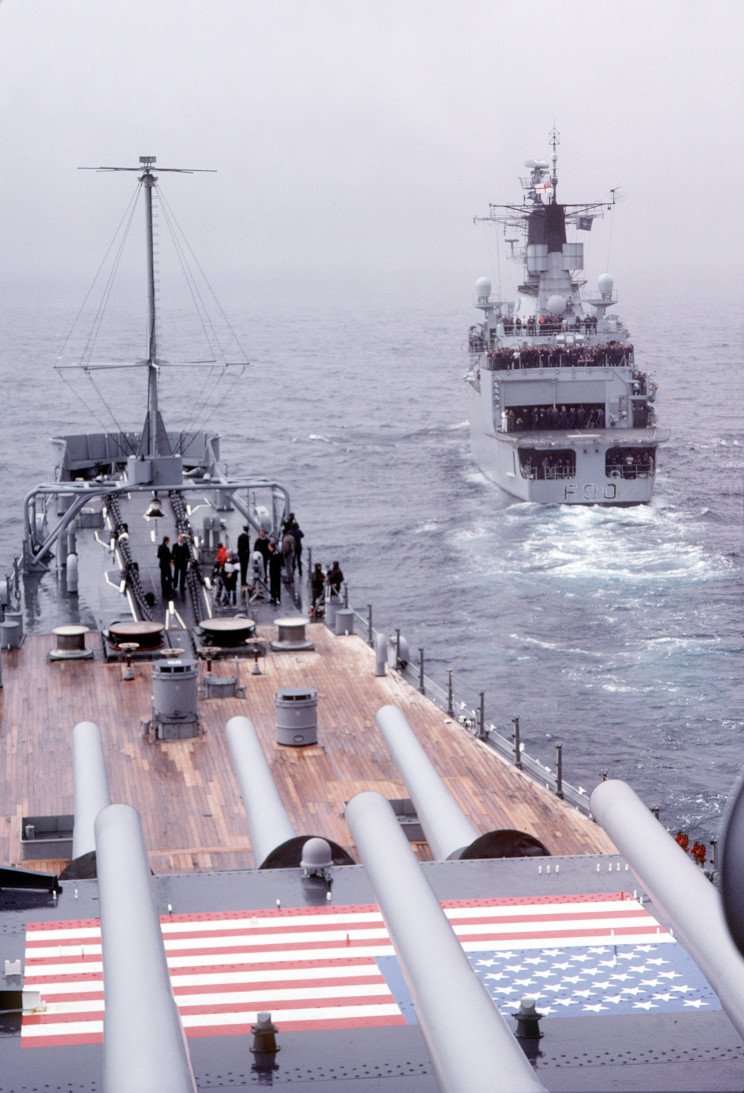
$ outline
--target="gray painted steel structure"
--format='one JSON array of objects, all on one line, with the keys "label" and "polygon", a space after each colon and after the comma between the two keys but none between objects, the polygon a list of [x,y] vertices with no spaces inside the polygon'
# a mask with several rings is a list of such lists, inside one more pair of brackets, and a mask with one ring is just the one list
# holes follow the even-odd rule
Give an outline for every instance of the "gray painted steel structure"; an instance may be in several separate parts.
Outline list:
[{"label": "gray painted steel structure", "polygon": [[724,832],[721,861],[721,892],[724,911],[728,927],[740,952],[744,954],[744,779],[740,779],[731,797]]},{"label": "gray painted steel structure", "polygon": [[376,662],[375,671],[375,677],[382,677],[386,675],[387,653],[387,637],[381,633],[376,636],[374,645]]},{"label": "gray painted steel structure", "polygon": [[139,815],[129,806],[114,803],[101,812],[95,822],[105,998],[103,1061],[103,1083],[106,1093],[198,1093],[185,1037],[172,990]]},{"label": "gray painted steel structure", "polygon": [[533,1071],[522,1050],[473,969],[408,844],[388,801],[376,792],[366,791],[355,796],[345,807],[346,820],[378,902],[416,1008],[417,1017],[428,1047],[442,1093],[533,1093],[546,1090]]},{"label": "gray painted steel structure", "polygon": [[[53,546],[67,531],[82,509],[98,498],[136,493],[150,494],[158,487],[151,482],[139,483],[127,481],[120,482],[59,482],[38,485],[25,496],[24,503],[24,568],[25,572],[46,571],[49,567],[49,557]],[[282,508],[284,513],[290,510],[289,491],[279,483],[266,480],[229,479],[220,475],[219,469],[217,465],[210,469],[214,472],[210,480],[199,479],[197,485],[192,481],[170,484],[162,488],[183,493],[192,492],[197,489],[201,492],[229,492],[232,502],[244,518],[257,529],[261,526],[250,506],[246,505],[238,495],[238,491],[271,490],[273,509]],[[43,534],[37,528],[37,511],[46,515],[51,511],[47,503],[49,498],[70,497],[70,505],[49,531],[43,523]],[[281,521],[274,516],[272,527],[277,530]]]},{"label": "gray painted steel structure", "polygon": [[478,838],[479,834],[450,795],[402,712],[394,706],[384,706],[377,712],[376,721],[407,787],[435,860],[445,860],[455,857]]},{"label": "gray painted steel structure", "polygon": [[72,854],[74,860],[96,849],[94,825],[97,815],[111,803],[110,794],[99,727],[92,722],[80,722],[73,727],[73,750],[74,796],[75,801]]},{"label": "gray painted steel structure", "polygon": [[226,727],[226,733],[248,820],[251,842],[257,868],[264,863],[273,850],[296,837],[296,833],[279,795],[252,722],[246,717],[239,716],[228,720]]},{"label": "gray painted steel structure", "polygon": [[723,1008],[739,1033],[744,1037],[744,960],[733,942],[725,921],[720,894],[627,784],[619,780],[609,780],[599,784],[592,793],[591,805],[594,816],[627,860],[634,874],[674,929],[677,938],[696,962],[720,999]]}]

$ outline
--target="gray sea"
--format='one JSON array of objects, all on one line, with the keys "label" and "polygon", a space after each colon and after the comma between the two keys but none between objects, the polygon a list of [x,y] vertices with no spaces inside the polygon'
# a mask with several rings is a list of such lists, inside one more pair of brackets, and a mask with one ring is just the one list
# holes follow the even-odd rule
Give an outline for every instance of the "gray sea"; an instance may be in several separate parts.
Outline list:
[{"label": "gray sea", "polygon": [[[717,834],[726,799],[744,763],[742,601],[742,318],[738,301],[710,294],[710,301],[621,297],[619,309],[632,331],[637,362],[659,382],[659,423],[672,429],[672,440],[660,453],[654,503],[639,508],[547,507],[513,501],[481,475],[470,456],[465,383],[467,326],[476,319],[467,285],[458,296],[441,290],[426,296],[386,288],[362,290],[340,281],[283,292],[255,291],[224,302],[252,364],[242,378],[216,386],[200,369],[163,369],[164,405],[169,427],[210,427],[222,435],[222,453],[232,471],[273,476],[286,484],[315,561],[341,561],[352,606],[373,605],[375,627],[392,634],[398,626],[414,651],[424,647],[427,673],[443,685],[452,667],[456,695],[473,706],[485,691],[486,721],[511,736],[511,718],[519,715],[524,749],[553,767],[556,743],[563,743],[564,779],[590,791],[604,772],[628,780],[650,806],[660,804],[662,822],[707,842]],[[121,427],[141,427],[145,382],[135,371],[64,382],[53,366],[76,309],[73,303],[55,292],[6,305],[0,338],[4,412],[0,461],[0,569],[19,552],[22,496],[30,486],[51,476],[51,434],[113,427],[98,396],[103,393]],[[142,355],[143,320],[123,309],[115,314],[104,349],[121,360]],[[176,313],[163,325],[177,349],[188,340],[188,324]]]}]

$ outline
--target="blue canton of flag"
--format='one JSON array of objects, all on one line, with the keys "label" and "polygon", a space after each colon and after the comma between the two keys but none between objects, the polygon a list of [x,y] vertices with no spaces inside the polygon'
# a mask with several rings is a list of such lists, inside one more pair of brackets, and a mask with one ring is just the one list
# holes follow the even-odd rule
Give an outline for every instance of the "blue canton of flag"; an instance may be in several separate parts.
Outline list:
[{"label": "blue canton of flag", "polygon": [[697,1009],[712,1010],[721,1008],[720,1002],[691,958],[678,944],[626,944],[622,945],[555,948],[536,951],[485,952],[468,954],[477,973],[502,1012],[509,1013],[519,1008],[520,999],[526,995],[535,997],[537,1010],[547,1017],[572,1017],[593,1014],[629,1014],[647,1011],[666,1013]]},{"label": "blue canton of flag", "polygon": [[[640,944],[631,945],[557,948],[530,950],[468,952],[468,957],[502,1014],[507,1017],[517,1011],[523,996],[535,997],[537,1010],[545,1017],[571,1017],[605,1014],[625,1015],[647,1011],[667,1013],[698,1009],[721,1010],[720,1002],[692,960],[678,944]],[[415,1008],[395,957],[381,957],[377,962],[407,1023],[416,1024]]]}]

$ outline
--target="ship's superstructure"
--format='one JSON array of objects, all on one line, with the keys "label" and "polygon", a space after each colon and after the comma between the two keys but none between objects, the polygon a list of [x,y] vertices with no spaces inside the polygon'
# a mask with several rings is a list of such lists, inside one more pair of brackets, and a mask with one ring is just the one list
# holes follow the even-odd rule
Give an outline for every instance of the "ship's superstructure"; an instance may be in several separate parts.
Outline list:
[{"label": "ship's superstructure", "polygon": [[518,302],[495,298],[488,277],[477,280],[476,305],[483,313],[483,321],[469,328],[470,369],[465,379],[472,388],[471,433],[473,454],[485,474],[515,498],[543,503],[605,504],[622,505],[645,503],[651,499],[657,462],[657,446],[670,436],[656,425],[654,381],[637,367],[630,332],[613,308],[617,302],[612,276],[601,274],[596,295],[585,294],[583,242],[569,241],[567,227],[588,232],[594,220],[615,202],[564,204],[557,202],[557,133],[552,133],[552,162],[526,160],[529,176],[520,181],[525,192],[522,205],[491,205],[487,220],[503,225],[513,260],[524,264]]}]

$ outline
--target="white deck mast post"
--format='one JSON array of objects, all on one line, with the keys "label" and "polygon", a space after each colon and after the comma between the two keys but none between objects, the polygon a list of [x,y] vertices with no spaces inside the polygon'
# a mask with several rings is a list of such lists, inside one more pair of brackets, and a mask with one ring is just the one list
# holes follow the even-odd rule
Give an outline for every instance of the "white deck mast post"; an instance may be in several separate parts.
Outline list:
[{"label": "white deck mast post", "polygon": [[157,456],[158,408],[157,330],[156,322],[153,217],[152,190],[157,180],[150,168],[157,161],[155,156],[140,156],[140,162],[145,166],[140,181],[144,184],[146,204],[147,260],[148,323],[147,361],[148,365],[148,411],[149,433],[149,453],[151,457]]}]

